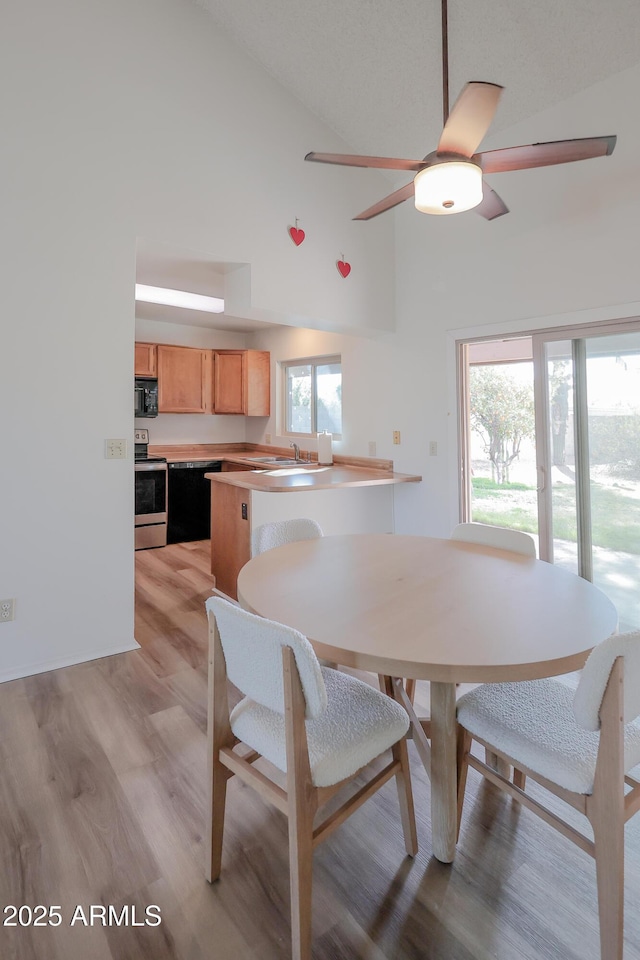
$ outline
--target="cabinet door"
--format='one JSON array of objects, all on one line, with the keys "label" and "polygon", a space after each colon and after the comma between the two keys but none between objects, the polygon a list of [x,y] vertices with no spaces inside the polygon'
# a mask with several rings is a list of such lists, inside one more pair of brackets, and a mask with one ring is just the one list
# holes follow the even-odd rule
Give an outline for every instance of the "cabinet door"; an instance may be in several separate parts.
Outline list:
[{"label": "cabinet door", "polygon": [[270,416],[270,355],[269,351],[247,350],[214,351],[214,385],[213,408],[215,414],[241,414],[251,416]]},{"label": "cabinet door", "polygon": [[214,351],[214,377],[213,410],[214,414],[246,414],[246,375],[245,371],[246,357],[246,351]]},{"label": "cabinet door", "polygon": [[245,371],[246,385],[246,400],[245,413],[250,416],[270,416],[270,355],[269,351],[247,350]]},{"label": "cabinet door", "polygon": [[155,344],[136,342],[135,347],[134,372],[135,376],[146,377],[157,377],[157,349]]},{"label": "cabinet door", "polygon": [[159,394],[159,413],[211,413],[211,350],[165,345],[158,345],[157,350]]}]

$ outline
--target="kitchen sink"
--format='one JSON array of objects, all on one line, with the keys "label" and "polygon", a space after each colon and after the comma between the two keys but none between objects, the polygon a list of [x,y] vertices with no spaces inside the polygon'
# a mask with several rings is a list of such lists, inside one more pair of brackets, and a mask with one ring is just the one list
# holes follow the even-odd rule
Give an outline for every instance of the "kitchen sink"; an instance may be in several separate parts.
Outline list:
[{"label": "kitchen sink", "polygon": [[263,463],[274,463],[288,465],[298,464],[302,462],[294,459],[283,456],[265,456],[263,457],[248,457],[242,458],[248,461]]}]

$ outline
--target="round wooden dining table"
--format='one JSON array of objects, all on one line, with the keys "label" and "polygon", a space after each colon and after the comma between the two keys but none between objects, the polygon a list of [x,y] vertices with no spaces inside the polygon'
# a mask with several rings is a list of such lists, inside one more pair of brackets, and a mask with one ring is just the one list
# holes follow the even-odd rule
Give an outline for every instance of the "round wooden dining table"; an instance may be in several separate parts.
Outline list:
[{"label": "round wooden dining table", "polygon": [[[287,544],[254,557],[241,570],[238,579],[238,599],[245,609],[294,627],[309,638],[319,658],[393,678],[393,692],[410,714],[413,737],[431,779],[431,815],[433,854],[442,862],[452,862],[455,853],[457,804],[456,739],[456,684],[526,680],[558,675],[580,669],[591,649],[617,629],[617,613],[611,601],[593,584],[557,566],[500,549],[459,541],[390,534],[335,535]],[[428,740],[400,678],[430,681],[431,714]]]}]

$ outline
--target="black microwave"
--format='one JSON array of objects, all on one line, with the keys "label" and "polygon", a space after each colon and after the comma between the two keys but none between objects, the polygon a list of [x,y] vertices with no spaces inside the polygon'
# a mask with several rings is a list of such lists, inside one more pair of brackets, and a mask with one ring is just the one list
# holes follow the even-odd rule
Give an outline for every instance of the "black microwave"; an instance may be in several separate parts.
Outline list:
[{"label": "black microwave", "polygon": [[154,378],[135,378],[134,409],[134,418],[149,418],[158,416],[158,381]]}]

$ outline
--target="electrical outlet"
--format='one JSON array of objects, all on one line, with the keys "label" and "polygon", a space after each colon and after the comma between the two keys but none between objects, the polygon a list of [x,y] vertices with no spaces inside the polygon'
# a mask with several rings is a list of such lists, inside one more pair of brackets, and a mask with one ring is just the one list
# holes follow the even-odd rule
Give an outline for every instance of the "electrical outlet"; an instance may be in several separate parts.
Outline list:
[{"label": "electrical outlet", "polygon": [[271,443],[272,437],[270,433],[266,433],[268,434],[265,434],[265,443],[268,445],[272,444]]},{"label": "electrical outlet", "polygon": [[437,452],[438,452],[437,448],[438,446],[436,441],[430,441],[429,444],[429,456],[437,456]]},{"label": "electrical outlet", "polygon": [[393,431],[393,444],[398,445],[401,443],[401,434],[399,430],[395,430],[397,431]]},{"label": "electrical outlet", "polygon": [[375,458],[377,454],[377,446],[375,441],[369,441],[368,446],[368,454],[370,458]]},{"label": "electrical outlet", "polygon": [[127,452],[126,449],[126,439],[107,439],[105,442],[105,458],[110,459],[126,459]]},{"label": "electrical outlet", "polygon": [[0,622],[4,622],[13,621],[15,618],[15,599],[10,599],[0,600]]}]

